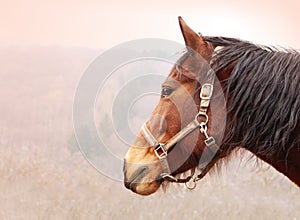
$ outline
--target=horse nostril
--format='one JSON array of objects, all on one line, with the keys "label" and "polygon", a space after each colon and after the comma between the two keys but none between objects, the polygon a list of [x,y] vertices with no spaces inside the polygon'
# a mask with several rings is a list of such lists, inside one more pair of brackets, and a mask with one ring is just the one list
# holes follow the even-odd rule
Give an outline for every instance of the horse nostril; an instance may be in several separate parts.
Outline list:
[{"label": "horse nostril", "polygon": [[147,166],[143,166],[139,168],[135,171],[134,171],[132,175],[128,177],[126,171],[127,171],[126,169],[128,166],[128,164],[124,164],[124,183],[125,187],[134,191],[136,190],[137,184],[139,184],[144,176],[145,176],[149,168]]},{"label": "horse nostril", "polygon": [[124,186],[128,189],[130,189],[130,185],[131,183],[125,180],[124,182]]},{"label": "horse nostril", "polygon": [[127,169],[128,165],[126,164],[128,164],[126,160],[124,159],[123,169],[124,177],[124,184],[126,188],[130,189],[130,182],[126,179],[128,179],[126,173],[127,173]]}]

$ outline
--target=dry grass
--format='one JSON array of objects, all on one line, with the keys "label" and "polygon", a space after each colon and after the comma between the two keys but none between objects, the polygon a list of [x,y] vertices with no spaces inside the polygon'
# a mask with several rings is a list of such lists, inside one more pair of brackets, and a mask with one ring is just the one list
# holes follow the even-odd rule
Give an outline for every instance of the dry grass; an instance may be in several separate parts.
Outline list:
[{"label": "dry grass", "polygon": [[255,168],[254,161],[243,160],[240,165],[237,161],[229,163],[226,169],[222,170],[221,174],[214,174],[205,178],[194,191],[190,192],[181,186],[171,185],[165,194],[161,191],[149,197],[142,197],[134,194],[124,188],[121,182],[114,181],[100,174],[86,162],[79,152],[72,154],[63,149],[56,154],[59,158],[55,160],[45,157],[47,149],[34,147],[8,148],[1,147],[0,179],[0,186],[1,190],[0,199],[2,205],[0,209],[0,219],[153,219],[157,218],[168,219],[221,219],[298,219],[300,215],[300,190],[287,179],[265,164],[259,169]]}]

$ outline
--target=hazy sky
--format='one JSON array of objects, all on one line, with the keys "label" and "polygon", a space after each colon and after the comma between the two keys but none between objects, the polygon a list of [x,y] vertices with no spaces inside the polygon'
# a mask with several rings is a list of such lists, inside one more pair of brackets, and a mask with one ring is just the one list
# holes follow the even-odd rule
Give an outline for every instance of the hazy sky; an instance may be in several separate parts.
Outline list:
[{"label": "hazy sky", "polygon": [[181,15],[194,30],[199,31],[204,35],[219,35],[236,37],[260,43],[293,47],[300,49],[299,35],[300,5],[300,0],[253,0],[249,1],[237,0],[222,1],[218,0],[164,0],[153,0],[149,1],[127,0],[123,1],[109,0],[62,0],[58,1],[52,0],[4,0],[0,0],[0,46],[6,46],[19,45],[23,46],[32,45],[41,45],[50,46],[54,45],[99,48],[106,49],[122,42],[139,38],[158,37],[183,42],[176,16]]}]

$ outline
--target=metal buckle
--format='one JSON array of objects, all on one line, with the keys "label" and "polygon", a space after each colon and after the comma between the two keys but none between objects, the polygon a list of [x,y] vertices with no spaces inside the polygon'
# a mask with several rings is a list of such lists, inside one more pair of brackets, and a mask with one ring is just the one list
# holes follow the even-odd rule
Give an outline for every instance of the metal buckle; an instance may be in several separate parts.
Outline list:
[{"label": "metal buckle", "polygon": [[164,144],[159,143],[157,147],[156,147],[154,151],[156,155],[159,159],[165,158],[167,156],[167,152],[164,148]]},{"label": "metal buckle", "polygon": [[213,92],[213,85],[209,83],[204,83],[206,84],[203,84],[201,89],[200,96],[201,99],[207,100],[211,99]]},{"label": "metal buckle", "polygon": [[215,139],[211,136],[209,137],[204,141],[209,150],[214,154],[216,154],[218,152],[219,148],[219,147],[216,143]]},{"label": "metal buckle", "polygon": [[209,147],[214,144],[215,144],[215,139],[211,136],[209,137],[205,140],[204,141],[207,147]]}]

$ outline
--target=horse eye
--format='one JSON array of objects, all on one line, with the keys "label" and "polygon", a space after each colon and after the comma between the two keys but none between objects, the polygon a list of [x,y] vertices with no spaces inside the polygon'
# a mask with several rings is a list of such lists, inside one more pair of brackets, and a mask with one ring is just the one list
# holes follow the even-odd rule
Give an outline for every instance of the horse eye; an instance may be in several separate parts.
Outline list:
[{"label": "horse eye", "polygon": [[171,94],[174,90],[172,88],[168,87],[163,87],[161,93],[161,97],[164,98],[165,98],[171,95]]}]

